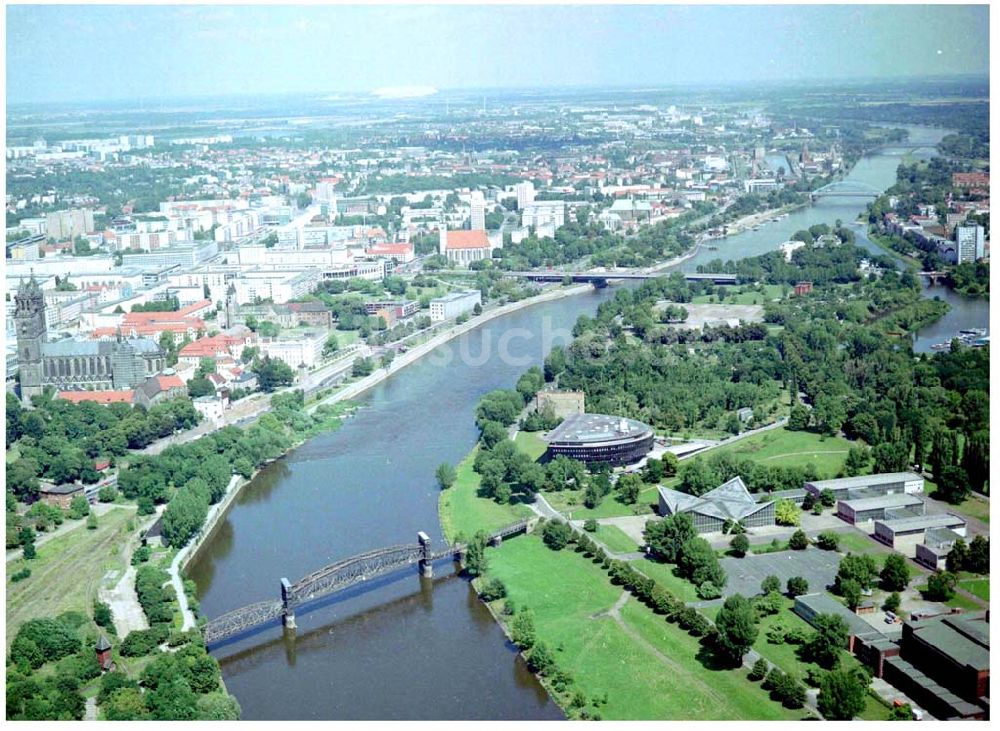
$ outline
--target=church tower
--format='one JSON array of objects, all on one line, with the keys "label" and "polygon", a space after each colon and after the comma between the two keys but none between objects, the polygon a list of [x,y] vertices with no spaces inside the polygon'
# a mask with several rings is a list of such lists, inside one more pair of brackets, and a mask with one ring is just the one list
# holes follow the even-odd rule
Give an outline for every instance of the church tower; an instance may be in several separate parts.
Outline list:
[{"label": "church tower", "polygon": [[225,309],[225,330],[234,327],[236,323],[236,291],[234,286],[231,282],[226,292]]},{"label": "church tower", "polygon": [[15,296],[15,318],[21,398],[25,405],[30,405],[31,396],[43,393],[43,383],[42,345],[46,342],[47,336],[44,295],[36,281],[32,275],[27,283],[22,281]]}]

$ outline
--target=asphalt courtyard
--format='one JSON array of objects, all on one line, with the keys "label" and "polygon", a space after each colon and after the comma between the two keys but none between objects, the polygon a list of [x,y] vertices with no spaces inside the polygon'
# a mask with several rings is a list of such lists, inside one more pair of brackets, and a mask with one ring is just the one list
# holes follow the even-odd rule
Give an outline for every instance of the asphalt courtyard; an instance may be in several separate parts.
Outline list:
[{"label": "asphalt courtyard", "polygon": [[810,592],[821,591],[828,585],[832,584],[836,575],[839,562],[842,557],[839,553],[811,547],[801,551],[791,550],[759,555],[748,554],[743,558],[725,558],[719,560],[728,577],[727,584],[722,594],[726,597],[738,593],[748,597],[759,593],[762,580],[769,575],[776,575],[781,580],[781,590],[784,591],[788,579],[795,576],[801,576],[807,580]]}]

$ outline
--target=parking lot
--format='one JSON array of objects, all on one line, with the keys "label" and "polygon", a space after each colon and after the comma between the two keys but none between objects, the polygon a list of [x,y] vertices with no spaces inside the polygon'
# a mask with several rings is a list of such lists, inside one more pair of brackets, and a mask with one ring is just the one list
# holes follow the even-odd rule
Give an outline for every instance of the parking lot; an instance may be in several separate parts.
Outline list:
[{"label": "parking lot", "polygon": [[836,552],[811,548],[801,551],[783,551],[769,554],[755,555],[749,554],[743,558],[723,558],[719,561],[729,578],[723,592],[726,597],[738,593],[747,597],[760,593],[760,585],[763,579],[769,575],[776,575],[781,581],[782,592],[788,579],[795,576],[801,576],[807,580],[810,592],[821,591],[828,585],[833,583],[841,556]]}]

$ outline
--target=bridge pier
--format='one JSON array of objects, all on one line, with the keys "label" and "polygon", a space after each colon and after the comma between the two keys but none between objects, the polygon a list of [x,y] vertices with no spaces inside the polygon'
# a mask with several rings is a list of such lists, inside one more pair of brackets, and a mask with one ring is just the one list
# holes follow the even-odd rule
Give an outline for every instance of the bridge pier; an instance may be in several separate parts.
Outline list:
[{"label": "bridge pier", "polygon": [[433,575],[433,565],[430,559],[431,553],[431,540],[427,534],[422,531],[418,533],[418,541],[422,550],[422,557],[419,562],[420,572],[421,576],[425,578],[431,578]]},{"label": "bridge pier", "polygon": [[493,536],[490,540],[490,544],[492,547],[497,548],[501,546],[503,541],[502,536],[496,535],[498,536]]},{"label": "bridge pier", "polygon": [[294,630],[296,626],[294,607],[294,594],[289,581],[286,577],[280,580],[281,589],[282,609],[282,624],[285,629],[290,630]]}]

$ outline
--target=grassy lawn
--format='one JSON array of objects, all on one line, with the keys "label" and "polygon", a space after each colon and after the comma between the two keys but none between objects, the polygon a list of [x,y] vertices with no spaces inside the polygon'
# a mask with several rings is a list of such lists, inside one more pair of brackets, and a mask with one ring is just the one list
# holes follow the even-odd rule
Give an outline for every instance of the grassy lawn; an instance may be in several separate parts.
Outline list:
[{"label": "grassy lawn", "polygon": [[977,519],[989,525],[990,503],[971,496],[957,506],[951,506],[954,511],[963,515]]},{"label": "grassy lawn", "polygon": [[791,431],[781,428],[761,433],[734,443],[709,450],[705,454],[731,452],[740,457],[747,458],[771,466],[802,466],[806,463],[813,463],[822,477],[835,477],[845,461],[851,442],[841,437],[831,437],[819,435],[811,432]]},{"label": "grassy lawn", "polygon": [[506,541],[501,548],[489,551],[490,574],[502,578],[515,605],[532,610],[538,639],[553,649],[558,667],[572,673],[576,686],[590,699],[607,694],[607,703],[598,709],[604,719],[799,719],[803,713],[786,711],[745,679],[745,671],[713,671],[697,660],[698,642],[630,598],[621,610],[621,625],[605,613],[622,596],[622,588],[611,585],[601,568],[573,551],[550,552],[535,535]]},{"label": "grassy lawn", "polygon": [[[781,285],[764,285],[764,293],[749,291],[741,293],[735,293],[735,289],[729,287],[725,287],[726,293],[724,304],[762,304],[782,297],[782,289]],[[716,299],[714,294],[712,295],[700,295],[693,298],[691,303],[698,304],[714,303]]]},{"label": "grassy lawn", "polygon": [[990,581],[989,577],[980,577],[963,573],[961,580],[959,582],[959,586],[974,595],[985,601],[989,602],[989,585]]},{"label": "grassy lawn", "polygon": [[[969,611],[976,611],[983,608],[979,603],[961,594],[956,593],[950,600],[944,602],[947,606],[961,609]],[[918,585],[914,586],[914,590],[924,593],[928,588],[926,582]]]},{"label": "grassy lawn", "polygon": [[892,552],[891,548],[858,531],[840,532],[839,552],[844,553],[866,554],[873,553],[883,554]]},{"label": "grassy lawn", "polygon": [[628,553],[638,551],[638,544],[634,540],[618,527],[613,525],[599,525],[596,533],[592,535],[614,553]]},{"label": "grassy lawn", "polygon": [[696,587],[684,578],[673,575],[673,564],[662,563],[648,559],[641,559],[630,563],[635,568],[659,583],[685,603],[699,601],[696,591]]},{"label": "grassy lawn", "polygon": [[529,432],[519,431],[516,436],[514,441],[516,446],[533,460],[538,461],[547,449],[547,444],[541,437],[542,432]]},{"label": "grassy lawn", "polygon": [[530,510],[522,505],[501,505],[490,499],[479,497],[477,493],[480,483],[480,476],[472,469],[478,449],[478,445],[456,468],[457,476],[455,484],[447,490],[442,490],[439,499],[439,514],[444,535],[451,541],[460,533],[470,536],[478,530],[494,530],[514,522],[530,514]]},{"label": "grassy lawn", "polygon": [[572,520],[581,520],[635,515],[637,509],[652,517],[654,513],[650,506],[657,502],[656,486],[646,486],[640,493],[637,503],[633,505],[627,505],[618,501],[613,492],[602,500],[601,504],[592,509],[585,507],[583,503],[583,490],[566,490],[555,492],[542,492],[545,498],[554,509],[566,516],[572,515]]},{"label": "grassy lawn", "polygon": [[866,721],[887,721],[889,716],[890,710],[886,705],[869,693],[865,698],[865,709],[859,714],[859,718]]},{"label": "grassy lawn", "polygon": [[37,547],[37,557],[29,562],[20,557],[7,564],[7,577],[27,566],[31,571],[31,577],[14,584],[8,578],[6,585],[6,635],[8,648],[21,624],[32,617],[55,616],[65,611],[76,610],[90,615],[102,578],[107,571],[115,569],[122,571],[126,568],[125,559],[120,550],[128,540],[127,522],[135,515],[134,507],[113,509],[100,517],[97,530],[87,530],[80,520],[80,526]]}]

